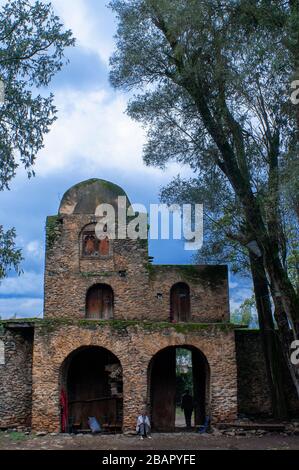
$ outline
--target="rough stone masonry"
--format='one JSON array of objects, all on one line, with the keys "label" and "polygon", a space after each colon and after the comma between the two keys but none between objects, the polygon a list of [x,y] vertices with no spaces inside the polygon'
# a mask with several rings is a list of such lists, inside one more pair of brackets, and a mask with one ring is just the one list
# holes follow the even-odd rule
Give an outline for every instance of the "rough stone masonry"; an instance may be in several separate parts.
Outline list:
[{"label": "rough stone masonry", "polygon": [[[174,351],[178,348],[186,348],[193,354],[194,396],[197,400],[194,424],[200,424],[208,415],[213,423],[237,419],[238,413],[269,414],[270,410],[265,398],[266,382],[262,354],[256,354],[260,349],[258,336],[239,330],[230,324],[227,266],[207,266],[153,265],[149,259],[148,246],[143,240],[108,240],[102,245],[95,235],[95,209],[99,203],[111,203],[117,210],[117,197],[126,195],[122,189],[108,181],[93,179],[74,186],[63,196],[57,216],[48,217],[46,229],[46,256],[43,319],[0,321],[0,428],[32,427],[34,431],[60,432],[84,429],[89,415],[95,416],[107,430],[130,431],[135,429],[137,415],[146,406],[151,417],[155,416],[154,426],[161,429],[169,422],[168,431],[174,429],[175,386]],[[117,386],[109,386],[108,370],[119,368],[123,372]],[[249,367],[252,358],[256,367]],[[262,389],[264,398],[259,398]]]}]

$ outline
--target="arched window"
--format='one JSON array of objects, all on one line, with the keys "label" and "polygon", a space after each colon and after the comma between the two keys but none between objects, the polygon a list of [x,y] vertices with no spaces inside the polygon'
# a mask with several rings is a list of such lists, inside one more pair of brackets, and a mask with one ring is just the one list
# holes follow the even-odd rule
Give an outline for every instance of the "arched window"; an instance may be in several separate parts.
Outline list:
[{"label": "arched window", "polygon": [[96,284],[89,289],[87,293],[86,300],[86,319],[105,319],[107,320],[113,318],[114,300],[113,290],[110,286],[103,284]]},{"label": "arched window", "polygon": [[92,257],[108,257],[111,253],[111,246],[110,241],[108,237],[102,240],[98,239],[95,232],[95,225],[88,225],[84,230],[81,237],[82,243],[81,256],[89,258]]},{"label": "arched window", "polygon": [[190,304],[190,291],[189,286],[185,283],[177,283],[172,287],[170,295],[170,320],[176,322],[185,322],[190,321],[191,317]]}]

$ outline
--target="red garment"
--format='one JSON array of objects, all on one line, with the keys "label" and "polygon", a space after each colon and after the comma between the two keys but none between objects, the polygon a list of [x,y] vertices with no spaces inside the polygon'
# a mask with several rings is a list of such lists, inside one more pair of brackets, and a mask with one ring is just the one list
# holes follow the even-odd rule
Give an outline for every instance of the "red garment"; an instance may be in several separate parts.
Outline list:
[{"label": "red garment", "polygon": [[64,434],[65,433],[67,432],[68,422],[68,402],[67,395],[64,389],[62,389],[61,392],[60,396],[61,416],[61,430]]}]

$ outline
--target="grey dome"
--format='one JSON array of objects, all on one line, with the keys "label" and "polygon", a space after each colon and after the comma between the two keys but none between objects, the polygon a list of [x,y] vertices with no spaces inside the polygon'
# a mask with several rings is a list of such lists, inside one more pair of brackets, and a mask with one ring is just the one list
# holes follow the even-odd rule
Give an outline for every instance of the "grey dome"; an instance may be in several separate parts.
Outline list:
[{"label": "grey dome", "polygon": [[63,215],[78,214],[94,214],[97,206],[104,203],[111,204],[117,211],[118,196],[126,196],[128,200],[128,204],[130,205],[129,200],[124,190],[119,186],[105,180],[99,179],[91,179],[79,183],[70,188],[64,195],[61,201],[59,209],[59,214]]}]

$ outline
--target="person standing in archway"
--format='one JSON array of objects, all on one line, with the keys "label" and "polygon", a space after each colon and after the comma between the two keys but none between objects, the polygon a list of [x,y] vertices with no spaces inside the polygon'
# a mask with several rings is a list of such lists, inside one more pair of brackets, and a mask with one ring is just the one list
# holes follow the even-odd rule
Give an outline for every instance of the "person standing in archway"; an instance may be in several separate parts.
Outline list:
[{"label": "person standing in archway", "polygon": [[184,412],[186,424],[186,427],[189,428],[191,427],[191,421],[194,408],[194,401],[192,396],[189,391],[190,390],[186,390],[182,398],[181,404],[181,408]]}]

